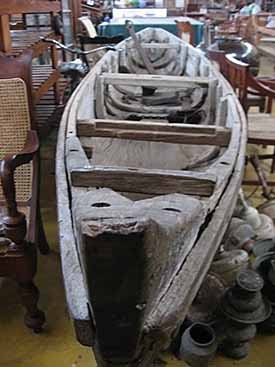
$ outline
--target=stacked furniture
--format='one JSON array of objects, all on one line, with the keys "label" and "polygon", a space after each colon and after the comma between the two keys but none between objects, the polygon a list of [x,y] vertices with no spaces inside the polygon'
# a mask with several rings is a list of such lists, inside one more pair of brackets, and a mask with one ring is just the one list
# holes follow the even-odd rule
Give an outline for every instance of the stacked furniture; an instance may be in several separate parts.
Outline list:
[{"label": "stacked furniture", "polygon": [[[247,116],[248,122],[248,143],[258,145],[271,146],[275,147],[275,131],[274,116],[271,115],[273,101],[275,98],[275,80],[255,77],[251,72],[248,64],[236,59],[234,54],[230,54],[226,55],[223,51],[208,50],[208,56],[214,61],[218,63],[221,72],[230,83],[239,98],[241,104]],[[259,163],[259,159],[271,159],[271,172],[275,172],[275,148],[273,154],[261,154],[247,158],[252,162],[261,183],[264,189],[264,195],[268,196],[267,185],[274,186],[274,181],[270,181],[266,182],[265,178],[262,173],[263,172]],[[259,104],[260,109],[260,113],[249,113],[249,109],[252,105],[250,98],[251,94],[257,97],[263,97],[266,99],[263,110]],[[245,180],[243,184],[250,185],[256,185],[260,182],[256,180]]]},{"label": "stacked furniture", "polygon": [[[57,13],[61,10],[61,3],[57,1],[36,0],[31,2],[24,0],[11,0],[8,2],[0,2],[0,50],[7,58],[12,59],[19,58],[27,52],[30,51],[33,60],[32,71],[32,79],[33,99],[37,114],[38,125],[41,135],[44,135],[48,129],[47,122],[59,101],[58,81],[60,76],[58,69],[58,63],[57,52],[54,46],[41,41],[41,37],[59,38],[51,28],[44,27],[40,29],[22,29],[12,30],[10,19],[13,14],[19,15],[34,14],[43,14],[47,13],[53,15]],[[41,66],[41,56],[46,55],[50,50],[50,62]]]}]

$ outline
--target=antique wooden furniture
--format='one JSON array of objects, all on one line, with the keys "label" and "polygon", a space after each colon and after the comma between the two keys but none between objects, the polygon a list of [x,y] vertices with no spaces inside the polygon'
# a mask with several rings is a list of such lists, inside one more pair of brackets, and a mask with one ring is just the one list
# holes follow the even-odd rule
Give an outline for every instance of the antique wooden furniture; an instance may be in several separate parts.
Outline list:
[{"label": "antique wooden furniture", "polygon": [[0,247],[0,276],[8,276],[15,280],[18,284],[22,302],[26,309],[25,324],[36,332],[40,331],[45,320],[44,313],[37,308],[39,293],[33,282],[33,278],[36,272],[36,245],[44,255],[48,253],[49,249],[44,232],[40,213],[38,184],[39,180],[39,168],[38,153],[39,145],[32,106],[31,89],[31,53],[26,53],[17,59],[10,59],[0,54],[0,173],[1,177],[0,198],[0,222],[3,227],[1,232],[2,240]]},{"label": "antique wooden furniture", "polygon": [[[275,147],[275,127],[274,118],[271,114],[272,110],[272,103],[275,98],[275,81],[257,79],[249,72],[249,65],[238,60],[232,55],[226,55],[227,75],[229,81],[236,92],[248,118],[248,143],[260,145],[270,145]],[[265,113],[248,113],[247,98],[247,91],[250,87],[257,93],[263,96],[266,96],[268,100]],[[272,159],[271,172],[274,172],[275,166],[275,154],[259,155],[257,156],[261,159]]]},{"label": "antique wooden furniture", "polygon": [[239,33],[240,26],[238,18],[233,20],[228,20],[216,27],[216,32],[215,32],[217,36],[237,36]]},{"label": "antique wooden furniture", "polygon": [[274,19],[275,15],[275,14],[269,13],[261,13],[263,14],[256,15],[252,18],[254,29],[254,38],[255,44],[262,55],[269,57],[271,57],[274,61],[275,57],[275,27],[267,27],[268,19],[272,16]]},{"label": "antique wooden furniture", "polygon": [[[245,109],[247,112],[250,107],[258,107],[260,112],[264,112],[265,111],[266,101],[266,97],[255,91],[250,85],[246,91],[245,100]],[[210,46],[207,50],[208,57],[212,60],[217,63],[218,66],[220,71],[224,76],[227,79],[231,78],[228,72],[228,65],[226,62],[226,55],[225,51],[220,50],[217,48],[212,47],[214,46]],[[241,103],[243,102],[242,100]]]},{"label": "antique wooden furniture", "polygon": [[[59,38],[52,29],[45,29],[35,30],[31,29],[11,30],[10,27],[9,17],[14,14],[25,15],[29,13],[43,14],[44,13],[55,14],[60,11],[61,7],[60,1],[54,1],[36,0],[31,2],[23,0],[14,0],[6,2],[0,2],[0,50],[9,57],[14,58],[18,58],[27,51],[32,52],[33,65],[32,72],[33,102],[37,111],[39,133],[43,136],[48,129],[48,122],[56,106],[59,102],[59,87],[58,82],[60,75],[58,68],[58,60],[56,48],[53,46],[41,41],[40,37]],[[36,61],[40,56],[49,52],[50,50],[50,62],[42,65]],[[49,108],[44,107],[50,104]]]},{"label": "antique wooden furniture", "polygon": [[[93,346],[99,366],[151,366],[158,353],[167,347],[184,319],[216,252],[233,211],[242,179],[246,141],[246,120],[238,100],[230,86],[202,53],[172,34],[161,29],[148,28],[137,34],[141,48],[135,47],[135,39],[128,39],[121,43],[117,51],[108,52],[86,76],[71,99],[62,120],[58,142],[56,170],[60,243],[64,280],[70,313],[73,318],[78,340],[84,345]],[[142,49],[147,55],[146,63]],[[118,72],[122,65],[124,73]]]},{"label": "antique wooden furniture", "polygon": [[272,86],[273,84],[272,80],[258,78],[254,77],[250,71],[250,66],[242,61],[236,59],[234,54],[226,54],[225,57],[225,65],[226,74],[227,78],[238,95],[240,101],[246,113],[247,113],[250,106],[248,100],[248,96],[251,92],[259,96],[267,97],[267,102],[265,110],[267,113],[271,113],[272,107],[272,103],[274,96],[274,91],[268,86]]},{"label": "antique wooden furniture", "polygon": [[177,21],[176,19],[176,21],[178,32],[179,37],[183,40],[189,43],[193,46],[195,45],[195,33],[194,29],[190,23],[191,22],[185,21]]}]

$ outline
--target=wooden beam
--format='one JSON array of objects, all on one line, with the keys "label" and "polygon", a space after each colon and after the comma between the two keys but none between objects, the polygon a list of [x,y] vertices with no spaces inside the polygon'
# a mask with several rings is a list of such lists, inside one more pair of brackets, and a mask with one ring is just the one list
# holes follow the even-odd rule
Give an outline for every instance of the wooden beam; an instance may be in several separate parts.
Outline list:
[{"label": "wooden beam", "polygon": [[10,53],[12,49],[12,44],[10,32],[9,17],[8,15],[0,15],[0,49],[1,51],[6,53]]},{"label": "wooden beam", "polygon": [[186,84],[195,83],[199,85],[204,87],[208,87],[210,80],[214,80],[214,78],[195,77],[177,76],[148,75],[138,74],[109,73],[104,73],[98,77],[101,78],[105,84],[120,85],[120,86],[125,85],[146,86],[161,87],[171,87],[182,88]]},{"label": "wooden beam", "polygon": [[[151,42],[147,43],[141,43],[141,45],[143,48],[150,49],[172,49],[177,48],[181,45],[178,43],[158,43]],[[135,46],[127,45],[127,49],[133,49],[137,48]]]},{"label": "wooden beam", "polygon": [[60,1],[54,1],[32,0],[10,0],[8,1],[1,1],[0,4],[0,15],[25,14],[23,13],[38,13],[57,12],[61,10],[61,5]]},{"label": "wooden beam", "polygon": [[128,22],[128,23],[126,26],[126,27],[132,38],[135,46],[142,60],[145,67],[150,74],[157,74],[155,69],[150,60],[147,54],[146,50],[143,49],[137,36],[136,35],[132,22]]},{"label": "wooden beam", "polygon": [[180,144],[187,144],[206,145],[226,147],[229,143],[231,138],[231,130],[223,127],[204,125],[197,125],[158,123],[149,121],[145,123],[123,120],[107,120],[96,119],[92,120],[79,121],[77,125],[77,132],[78,136],[87,137],[104,137],[121,139],[125,139],[145,141],[153,141]]},{"label": "wooden beam", "polygon": [[178,193],[190,195],[211,196],[214,190],[216,179],[213,175],[206,174],[201,172],[162,170],[156,169],[149,169],[114,166],[110,167],[104,166],[89,166],[91,167],[75,169],[71,171],[71,177],[72,185],[76,187],[105,187],[122,192],[129,192],[159,195],[174,193]]}]

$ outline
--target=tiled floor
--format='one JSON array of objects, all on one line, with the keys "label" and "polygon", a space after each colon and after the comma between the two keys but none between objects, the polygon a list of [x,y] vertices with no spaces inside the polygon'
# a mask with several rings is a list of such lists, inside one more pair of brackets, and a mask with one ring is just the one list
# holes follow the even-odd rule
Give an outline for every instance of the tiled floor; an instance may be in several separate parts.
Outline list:
[{"label": "tiled floor", "polygon": [[[95,367],[95,362],[91,350],[81,346],[75,340],[72,327],[66,307],[58,250],[55,201],[54,164],[54,154],[55,138],[53,134],[42,148],[42,169],[41,192],[41,202],[43,210],[43,218],[46,224],[46,230],[52,253],[46,256],[39,256],[38,274],[35,280],[41,291],[40,306],[46,313],[47,321],[44,332],[38,335],[31,332],[24,327],[22,322],[23,314],[16,291],[15,286],[8,280],[1,281],[0,286],[0,367]],[[275,367],[275,337],[258,336],[253,343],[249,357],[241,361],[235,361],[218,356],[211,365],[214,367],[231,367],[235,366],[252,367]],[[185,366],[184,362],[176,360],[171,354],[167,354],[162,357],[167,363],[167,367],[176,367]],[[257,202],[261,201],[260,190],[258,190],[256,196]],[[248,188],[247,192],[252,192],[253,188]]]}]

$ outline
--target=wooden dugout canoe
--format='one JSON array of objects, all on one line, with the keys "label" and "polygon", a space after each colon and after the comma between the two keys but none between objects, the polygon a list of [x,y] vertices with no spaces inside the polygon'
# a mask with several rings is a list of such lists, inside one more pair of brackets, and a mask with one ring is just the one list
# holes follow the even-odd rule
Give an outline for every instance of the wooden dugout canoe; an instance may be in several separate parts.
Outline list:
[{"label": "wooden dugout canoe", "polygon": [[[78,339],[83,345],[92,346],[99,365],[147,366],[170,343],[194,298],[219,246],[235,205],[243,174],[246,137],[245,117],[231,88],[219,73],[200,52],[163,30],[147,28],[137,35],[156,74],[149,74],[137,51],[131,49],[132,40],[124,41],[118,45],[119,52],[108,52],[89,73],[72,96],[65,110],[59,132],[56,171],[60,241],[63,273],[68,305]],[[182,121],[188,116],[188,123],[168,123],[169,116],[179,110]],[[192,113],[199,113],[199,117],[192,125]],[[170,57],[170,50],[177,53]]]}]

